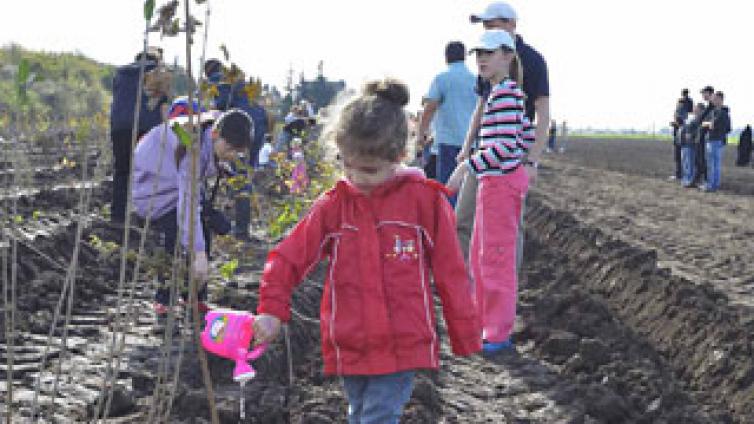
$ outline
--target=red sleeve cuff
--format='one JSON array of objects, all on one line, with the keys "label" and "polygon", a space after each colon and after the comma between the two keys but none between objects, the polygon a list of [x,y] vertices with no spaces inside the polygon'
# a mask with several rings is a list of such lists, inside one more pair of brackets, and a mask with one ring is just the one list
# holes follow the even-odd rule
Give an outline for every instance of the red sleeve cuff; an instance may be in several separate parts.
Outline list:
[{"label": "red sleeve cuff", "polygon": [[286,304],[276,301],[267,299],[269,300],[261,301],[260,302],[257,308],[257,314],[266,314],[275,316],[283,322],[289,322],[291,317],[290,307]]}]

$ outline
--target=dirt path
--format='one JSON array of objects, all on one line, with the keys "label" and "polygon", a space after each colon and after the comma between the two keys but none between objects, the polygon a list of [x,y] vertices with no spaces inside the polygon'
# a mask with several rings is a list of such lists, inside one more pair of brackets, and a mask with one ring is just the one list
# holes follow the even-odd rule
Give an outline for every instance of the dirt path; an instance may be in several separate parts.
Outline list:
[{"label": "dirt path", "polygon": [[[754,196],[743,194],[754,185],[754,168],[732,168],[730,151],[723,175],[732,174],[730,182],[723,181],[723,190],[718,193],[704,193],[694,189],[681,189],[677,183],[658,176],[657,168],[652,166],[659,158],[668,158],[668,146],[658,143],[634,141],[599,142],[591,141],[573,142],[565,156],[553,155],[542,171],[542,179],[536,190],[555,208],[572,212],[580,221],[603,230],[635,245],[656,250],[660,267],[670,267],[675,274],[699,283],[707,282],[726,293],[733,303],[754,307]],[[623,157],[634,163],[632,174],[601,169],[609,162],[607,158]],[[602,165],[597,167],[582,166],[586,162]]]}]

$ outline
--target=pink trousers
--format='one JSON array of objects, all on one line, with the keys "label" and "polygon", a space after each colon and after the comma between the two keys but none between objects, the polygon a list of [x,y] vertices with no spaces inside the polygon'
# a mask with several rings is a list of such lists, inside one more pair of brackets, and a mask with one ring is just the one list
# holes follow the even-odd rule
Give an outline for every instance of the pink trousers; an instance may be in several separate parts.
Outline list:
[{"label": "pink trousers", "polygon": [[482,318],[484,339],[490,342],[501,342],[508,339],[513,328],[516,314],[517,284],[516,261],[516,242],[522,207],[522,203],[528,189],[528,175],[524,167],[520,167],[512,173],[501,176],[482,176],[479,181],[479,187],[477,193],[477,205],[470,249],[470,263],[478,309]]}]

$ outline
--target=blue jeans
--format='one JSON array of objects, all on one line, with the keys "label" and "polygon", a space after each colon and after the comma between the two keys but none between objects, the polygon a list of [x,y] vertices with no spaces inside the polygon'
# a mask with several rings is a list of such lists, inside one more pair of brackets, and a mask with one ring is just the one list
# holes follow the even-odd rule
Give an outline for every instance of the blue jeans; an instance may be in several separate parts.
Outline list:
[{"label": "blue jeans", "polygon": [[695,160],[695,149],[696,149],[695,145],[682,145],[681,149],[682,175],[681,184],[686,187],[691,185],[694,179],[696,171]]},{"label": "blue jeans", "polygon": [[[456,158],[460,152],[461,147],[440,143],[438,146],[437,169],[437,180],[443,184],[447,183],[450,176],[457,166],[457,162]],[[455,208],[456,199],[455,195],[449,198],[451,205]]]},{"label": "blue jeans", "polygon": [[410,398],[413,388],[415,371],[404,371],[391,374],[363,376],[342,376],[342,382],[349,402],[348,415],[348,424],[398,424],[404,407]]},{"label": "blue jeans", "polygon": [[720,187],[722,156],[724,146],[723,141],[717,140],[709,140],[706,144],[707,177],[707,189],[711,191],[716,191]]}]

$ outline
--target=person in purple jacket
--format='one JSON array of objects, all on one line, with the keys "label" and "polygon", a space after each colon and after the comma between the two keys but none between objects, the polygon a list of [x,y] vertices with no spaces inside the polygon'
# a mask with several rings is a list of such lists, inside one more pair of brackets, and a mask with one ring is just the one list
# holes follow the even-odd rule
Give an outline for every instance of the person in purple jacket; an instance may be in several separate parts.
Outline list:
[{"label": "person in purple jacket", "polygon": [[[194,203],[190,205],[191,183],[190,174],[192,153],[182,145],[169,122],[154,127],[139,140],[134,153],[134,169],[132,185],[132,195],[135,212],[140,218],[150,220],[151,225],[163,235],[165,252],[172,257],[178,235],[178,229],[181,228],[181,244],[184,249],[192,249],[195,253],[194,272],[198,281],[205,282],[208,270],[209,231],[202,223],[201,214],[208,211],[202,211],[200,199],[208,194],[200,192]],[[198,172],[200,182],[218,174],[218,161],[231,161],[247,150],[251,140],[252,123],[249,115],[238,109],[231,109],[215,119],[212,113],[202,113],[200,120],[202,129],[201,133]],[[155,295],[155,309],[158,315],[165,315],[170,299],[169,288],[162,283]],[[194,239],[189,241],[190,209],[195,208]],[[200,291],[200,309],[205,309],[206,287]],[[174,104],[171,110],[175,111],[182,106]]]}]

